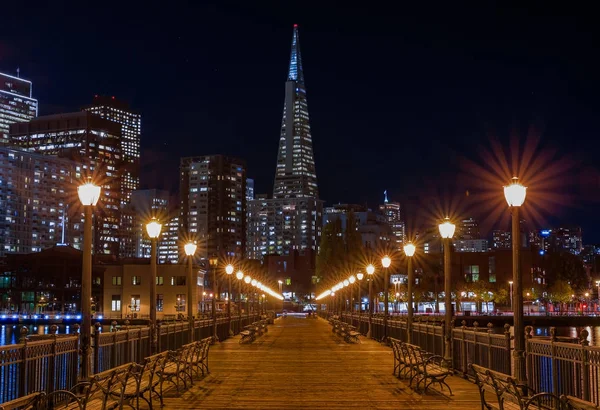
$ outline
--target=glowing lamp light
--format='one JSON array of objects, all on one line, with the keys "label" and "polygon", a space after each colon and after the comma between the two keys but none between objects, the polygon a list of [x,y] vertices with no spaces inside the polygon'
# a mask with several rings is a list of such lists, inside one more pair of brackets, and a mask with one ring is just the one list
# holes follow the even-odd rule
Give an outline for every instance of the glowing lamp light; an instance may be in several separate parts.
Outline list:
[{"label": "glowing lamp light", "polygon": [[362,272],[360,272],[356,274],[356,276],[359,281],[363,279],[364,275]]},{"label": "glowing lamp light", "polygon": [[350,283],[351,284],[355,283],[356,279],[354,275],[350,276],[348,280]]},{"label": "glowing lamp light", "polygon": [[96,185],[92,183],[90,178],[87,183],[83,184],[78,187],[78,195],[82,205],[87,206],[95,206],[99,199],[101,191],[101,187]]},{"label": "glowing lamp light", "polygon": [[366,268],[366,270],[368,275],[373,275],[375,270],[375,267],[371,264],[369,264]]},{"label": "glowing lamp light", "polygon": [[253,279],[249,276],[245,276],[244,278],[244,282],[247,284],[250,284],[252,280]]},{"label": "glowing lamp light", "polygon": [[504,192],[506,200],[510,208],[513,206],[518,207],[524,203],[526,195],[526,190],[527,188],[520,184],[517,177],[513,177],[510,185],[504,187]]},{"label": "glowing lamp light", "polygon": [[195,243],[191,242],[184,244],[184,250],[186,255],[189,256],[193,256],[195,253],[197,249],[197,245]]},{"label": "glowing lamp light", "polygon": [[338,289],[342,289],[344,286],[343,282],[341,282],[337,285],[338,287]]},{"label": "glowing lamp light", "polygon": [[252,279],[251,284],[252,286],[256,286],[257,282],[258,283],[256,279]]},{"label": "glowing lamp light", "polygon": [[388,268],[391,264],[391,258],[387,255],[383,257],[381,261],[382,265],[384,268]]},{"label": "glowing lamp light", "polygon": [[450,222],[450,221],[448,217],[446,217],[443,223],[439,224],[439,231],[442,238],[447,239],[451,239],[453,236],[456,228],[454,224]]},{"label": "glowing lamp light", "polygon": [[234,269],[234,267],[230,264],[228,264],[225,269],[226,273],[229,275],[231,275],[233,273]]},{"label": "glowing lamp light", "polygon": [[410,242],[405,245],[404,245],[403,249],[406,256],[411,257],[413,256],[416,250],[416,249],[415,245]]},{"label": "glowing lamp light", "polygon": [[158,222],[158,220],[154,216],[150,222],[146,224],[146,228],[149,238],[154,239],[159,238],[162,227],[162,224]]},{"label": "glowing lamp light", "polygon": [[256,286],[258,289],[262,289],[262,284],[261,282],[257,282],[256,285]]},{"label": "glowing lamp light", "polygon": [[236,277],[239,281],[240,280],[244,278],[244,275],[242,271],[241,270],[236,273]]},{"label": "glowing lamp light", "polygon": [[350,283],[347,279],[343,281],[344,288],[345,287],[349,286]]}]

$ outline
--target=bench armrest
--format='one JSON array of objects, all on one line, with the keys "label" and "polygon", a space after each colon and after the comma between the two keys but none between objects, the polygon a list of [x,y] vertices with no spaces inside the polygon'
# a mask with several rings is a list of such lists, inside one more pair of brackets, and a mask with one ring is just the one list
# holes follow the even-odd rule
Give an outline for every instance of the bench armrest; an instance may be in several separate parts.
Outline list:
[{"label": "bench armrest", "polygon": [[560,398],[553,394],[544,392],[542,393],[537,393],[532,396],[527,398],[524,404],[524,409],[526,410],[530,408],[535,409],[540,409],[544,408],[553,409],[559,409],[562,407]]},{"label": "bench armrest", "polygon": [[449,372],[451,369],[450,362],[441,356],[439,355],[432,355],[426,359],[424,363],[425,367],[428,365],[433,364],[446,368],[447,368]]}]

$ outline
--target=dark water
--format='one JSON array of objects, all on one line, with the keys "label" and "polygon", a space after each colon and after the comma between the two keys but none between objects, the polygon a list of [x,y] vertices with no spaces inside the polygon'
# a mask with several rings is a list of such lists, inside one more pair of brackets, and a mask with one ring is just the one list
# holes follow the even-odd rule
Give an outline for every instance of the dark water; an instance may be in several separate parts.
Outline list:
[{"label": "dark water", "polygon": [[[600,326],[587,326],[583,327],[556,327],[556,336],[570,337],[579,339],[579,336],[582,330],[586,330],[588,333],[587,339],[590,346],[600,346]],[[550,336],[550,327],[534,327],[534,336]]]},{"label": "dark water", "polygon": [[[0,345],[16,344],[21,336],[20,331],[23,325],[0,325]],[[29,331],[28,335],[37,334],[45,334],[49,333],[49,329],[51,325],[29,325],[28,327]],[[67,325],[58,325],[58,334],[68,334],[73,330],[73,326]]]}]

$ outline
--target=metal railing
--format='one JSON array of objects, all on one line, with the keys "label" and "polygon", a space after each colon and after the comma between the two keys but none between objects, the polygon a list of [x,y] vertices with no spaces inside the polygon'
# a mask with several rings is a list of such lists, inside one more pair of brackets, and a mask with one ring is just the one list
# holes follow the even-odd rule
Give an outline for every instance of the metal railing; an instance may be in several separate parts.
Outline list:
[{"label": "metal railing", "polygon": [[[50,326],[48,335],[33,335],[27,338],[28,328],[22,327],[20,343],[11,345],[0,346],[0,403],[15,399],[37,391],[51,392],[60,389],[69,389],[78,382],[80,366],[80,344],[78,332],[79,324],[73,326],[76,334],[66,335],[57,335],[57,325]],[[96,323],[92,339],[91,360],[93,372],[98,373],[131,362],[142,363],[151,353],[151,328],[146,326],[140,327],[129,327],[126,320],[124,326],[118,330],[115,322],[108,326],[112,331],[103,331],[101,323]],[[164,323],[157,326],[157,343],[158,351],[175,350],[191,341],[188,321],[168,324]],[[212,336],[214,331],[214,319],[203,319],[194,321],[194,340]],[[259,315],[232,316],[231,329],[237,335],[241,328],[259,319]],[[230,324],[226,316],[216,319],[216,333],[219,340],[226,340],[229,336]]]},{"label": "metal railing", "polygon": [[526,360],[528,385],[537,392],[549,392],[559,395],[563,394],[577,397],[600,405],[600,347],[590,346],[587,340],[588,331],[584,329],[580,331],[578,343],[560,341],[556,336],[556,328],[550,328],[550,338],[535,338],[531,336],[532,329],[529,325],[526,329]]}]

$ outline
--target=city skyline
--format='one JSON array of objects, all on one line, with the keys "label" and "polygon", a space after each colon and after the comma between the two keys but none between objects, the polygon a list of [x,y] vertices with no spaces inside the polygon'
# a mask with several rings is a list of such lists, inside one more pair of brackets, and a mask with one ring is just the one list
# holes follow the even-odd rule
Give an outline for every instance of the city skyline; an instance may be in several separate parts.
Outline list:
[{"label": "city skyline", "polygon": [[[588,97],[598,84],[591,80],[585,90],[581,88],[596,60],[586,61],[584,55],[589,42],[574,36],[578,56],[570,62],[560,59],[547,61],[553,54],[540,49],[525,64],[512,61],[524,48],[509,52],[481,24],[475,23],[484,39],[492,40],[488,56],[478,41],[463,38],[465,32],[449,30],[450,38],[465,40],[457,43],[458,55],[448,55],[452,48],[437,38],[443,29],[434,29],[428,38],[414,23],[402,28],[400,22],[377,28],[374,23],[353,27],[358,14],[350,10],[340,16],[349,18],[347,25],[338,18],[325,25],[328,10],[318,19],[311,19],[305,14],[274,9],[258,19],[259,10],[242,10],[214,7],[209,10],[218,22],[231,19],[222,29],[212,24],[200,29],[222,34],[219,41],[206,52],[211,56],[201,64],[190,45],[195,38],[190,31],[177,32],[158,48],[173,59],[150,69],[151,73],[133,79],[133,68],[150,56],[145,52],[136,52],[130,57],[134,65],[115,70],[102,65],[85,75],[93,80],[83,80],[79,74],[72,78],[78,85],[65,84],[64,76],[73,72],[67,61],[41,61],[43,54],[32,52],[41,45],[2,44],[1,71],[11,73],[10,68],[21,67],[21,76],[32,81],[41,115],[80,109],[94,94],[117,95],[146,117],[142,139],[142,188],[162,188],[177,186],[178,161],[185,151],[193,155],[219,154],[240,156],[248,161],[248,175],[256,180],[256,194],[268,193],[273,182],[274,142],[278,137],[277,124],[281,119],[281,73],[289,51],[289,29],[298,22],[303,38],[303,57],[310,60],[311,124],[318,164],[320,197],[330,204],[341,202],[367,204],[374,209],[382,202],[384,189],[390,193],[390,199],[401,203],[409,221],[417,208],[434,195],[447,202],[477,196],[477,187],[464,186],[462,159],[483,162],[480,147],[489,147],[488,136],[495,136],[508,151],[513,134],[524,140],[532,129],[542,150],[557,149],[557,158],[572,156],[575,163],[561,179],[568,182],[559,188],[570,195],[563,205],[554,205],[541,214],[547,223],[538,228],[552,227],[561,223],[583,225],[585,243],[600,242],[599,227],[588,204],[597,203],[598,167],[592,153],[597,142],[593,103]],[[231,97],[240,80],[232,80],[233,57],[225,54],[236,46],[234,39],[246,46],[251,43],[256,59],[236,58],[235,70],[251,78],[254,85],[243,84],[245,94],[257,86],[264,91],[243,113]],[[216,83],[209,87],[204,80],[168,82],[172,86],[153,89],[147,79],[165,67],[168,74],[181,69],[181,79],[189,79],[190,69],[180,57]],[[168,105],[144,103],[151,88],[160,97],[166,88],[183,102],[192,93],[196,106],[174,115]],[[374,78],[374,62],[395,67],[394,81]],[[410,75],[442,57],[449,57],[448,64],[410,80]],[[508,22],[522,18],[517,10],[492,19],[492,26],[506,29]],[[407,58],[401,61],[380,52],[395,43]],[[466,64],[466,56],[480,56],[474,64],[481,72],[458,73]],[[532,17],[530,23],[546,34],[551,27],[543,19]],[[105,46],[97,52],[117,57],[125,52],[117,47],[107,50]],[[585,66],[580,76],[560,76],[559,72]],[[569,77],[572,91],[566,94],[564,77]],[[227,76],[231,84],[214,94]],[[524,29],[505,40],[512,45]],[[158,121],[157,109],[172,121]],[[342,58],[353,50],[357,53],[352,61]],[[155,38],[144,24],[140,33]],[[432,47],[431,51],[415,40],[415,36]],[[241,30],[249,35],[245,40],[236,36]],[[353,92],[359,95],[350,105],[348,98]],[[240,127],[250,119],[253,130]],[[53,82],[59,84],[64,93],[58,94]],[[531,33],[527,37],[549,45]],[[497,197],[502,198],[501,185],[497,187]],[[401,40],[413,30],[413,38]],[[54,35],[69,37],[59,30]],[[467,204],[463,215],[470,216]],[[244,56],[249,51],[236,49]],[[160,161],[169,166],[156,167]],[[194,140],[193,153],[188,145]],[[385,22],[394,21],[378,16]]]}]

